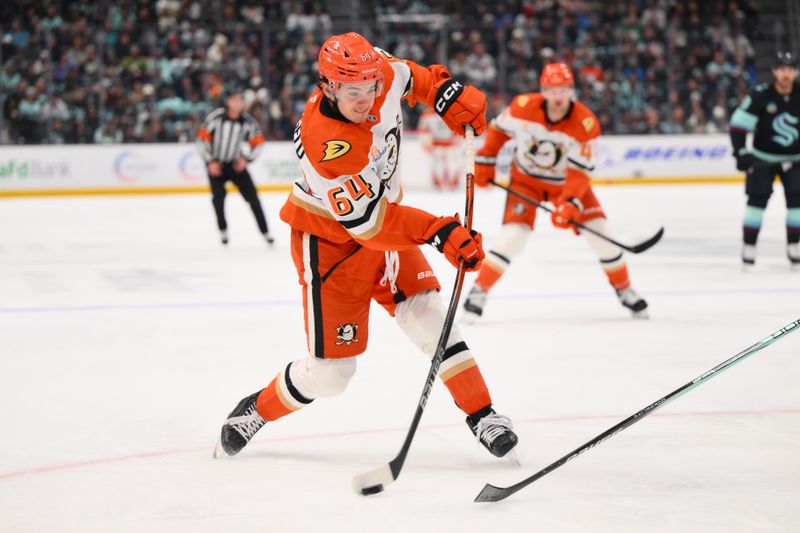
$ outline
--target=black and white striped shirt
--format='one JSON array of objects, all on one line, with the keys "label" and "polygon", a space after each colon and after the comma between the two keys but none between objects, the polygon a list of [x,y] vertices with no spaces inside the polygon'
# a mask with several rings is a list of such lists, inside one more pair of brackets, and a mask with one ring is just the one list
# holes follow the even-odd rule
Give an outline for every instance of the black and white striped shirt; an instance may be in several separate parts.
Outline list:
[{"label": "black and white striped shirt", "polygon": [[[198,129],[196,142],[202,158],[207,162],[216,161],[224,163],[232,163],[239,155],[250,161],[256,160],[263,147],[264,138],[257,123],[253,117],[246,112],[242,112],[238,119],[233,120],[228,117],[226,108],[222,107],[214,111],[207,116],[202,127]],[[245,142],[249,143],[251,150],[246,154],[242,154],[242,144]]]}]

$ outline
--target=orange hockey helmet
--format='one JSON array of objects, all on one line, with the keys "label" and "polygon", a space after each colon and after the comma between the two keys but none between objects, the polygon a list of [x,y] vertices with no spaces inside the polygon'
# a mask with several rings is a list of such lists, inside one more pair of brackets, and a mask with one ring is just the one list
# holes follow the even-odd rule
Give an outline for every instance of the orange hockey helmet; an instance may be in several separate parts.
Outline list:
[{"label": "orange hockey helmet", "polygon": [[318,60],[318,72],[324,78],[333,94],[335,95],[341,83],[357,83],[374,79],[377,83],[377,95],[381,95],[383,82],[382,58],[380,53],[360,34],[353,32],[332,36],[325,41],[321,47]]},{"label": "orange hockey helmet", "polygon": [[570,87],[574,86],[574,76],[571,69],[565,63],[561,62],[562,63],[555,63],[547,64],[542,71],[540,78],[540,87]]}]

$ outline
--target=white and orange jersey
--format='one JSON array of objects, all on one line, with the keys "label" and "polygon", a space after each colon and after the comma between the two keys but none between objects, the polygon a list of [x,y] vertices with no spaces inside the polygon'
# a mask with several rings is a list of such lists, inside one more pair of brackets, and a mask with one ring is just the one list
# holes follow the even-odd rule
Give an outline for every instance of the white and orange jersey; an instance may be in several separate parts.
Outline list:
[{"label": "white and orange jersey", "polygon": [[435,93],[432,88],[446,69],[435,65],[427,69],[408,61],[400,61],[383,52],[387,59],[383,64],[384,74],[383,91],[376,99],[365,122],[358,124],[348,121],[317,87],[310,97],[294,134],[295,151],[300,160],[301,177],[296,180],[291,194],[281,211],[281,218],[294,228],[339,243],[354,239],[371,248],[390,250],[399,250],[424,243],[422,236],[435,217],[420,210],[399,205],[402,195],[398,166],[403,127],[401,101],[432,103]]},{"label": "white and orange jersey", "polygon": [[593,172],[596,151],[595,140],[600,134],[599,122],[593,112],[586,105],[574,100],[566,116],[557,123],[549,122],[546,113],[546,102],[540,93],[528,93],[517,96],[507,108],[491,122],[483,148],[476,154],[476,163],[494,164],[495,158],[503,144],[511,138],[515,148],[512,169],[512,173],[525,176],[552,185],[565,185],[572,177],[588,182],[588,173]]},{"label": "white and orange jersey", "polygon": [[424,137],[424,142],[430,146],[453,146],[459,144],[459,137],[451,131],[438,114],[429,109],[421,115],[418,127],[419,131]]}]

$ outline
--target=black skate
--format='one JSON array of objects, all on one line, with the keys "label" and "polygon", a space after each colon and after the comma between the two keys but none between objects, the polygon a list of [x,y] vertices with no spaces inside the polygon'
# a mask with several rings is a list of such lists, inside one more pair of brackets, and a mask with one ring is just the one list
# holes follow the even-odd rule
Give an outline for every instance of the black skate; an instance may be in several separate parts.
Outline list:
[{"label": "black skate", "polygon": [[220,233],[220,238],[221,242],[223,245],[227,245],[229,241],[229,238],[227,230],[221,230]]},{"label": "black skate", "polygon": [[791,243],[787,245],[787,256],[790,262],[790,266],[792,271],[800,272],[800,243]]},{"label": "black skate", "polygon": [[[487,407],[474,414],[467,417],[466,421],[472,432],[478,439],[480,443],[496,457],[503,457],[512,452],[518,441],[517,435],[512,431],[513,425],[508,417],[496,414],[492,407]],[[516,458],[512,457],[516,462]]]},{"label": "black skate", "polygon": [[755,245],[751,244],[744,244],[742,250],[742,268],[743,272],[751,272],[754,268],[756,256],[756,249]]},{"label": "black skate", "polygon": [[463,316],[464,322],[471,323],[477,322],[481,318],[488,294],[486,292],[476,285],[475,284],[469,293],[463,305],[464,312]]},{"label": "black skate", "polygon": [[630,287],[625,289],[616,291],[616,292],[621,304],[632,312],[634,318],[649,318],[647,302]]},{"label": "black skate", "polygon": [[235,408],[229,415],[222,427],[219,441],[213,453],[213,458],[231,457],[239,453],[246,445],[260,428],[268,422],[256,411],[256,400],[260,391],[241,400]]},{"label": "black skate", "polygon": [[274,238],[270,235],[269,231],[262,234],[262,235],[266,242],[270,247],[274,247]]}]

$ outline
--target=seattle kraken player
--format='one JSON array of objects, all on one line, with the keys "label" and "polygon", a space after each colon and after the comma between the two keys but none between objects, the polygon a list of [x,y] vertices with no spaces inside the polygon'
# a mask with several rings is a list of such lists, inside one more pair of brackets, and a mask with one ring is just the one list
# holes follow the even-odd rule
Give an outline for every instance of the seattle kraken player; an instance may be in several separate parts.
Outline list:
[{"label": "seattle kraken player", "polygon": [[[747,204],[744,217],[742,262],[747,271],[755,262],[755,248],[765,209],[773,189],[773,182],[776,175],[780,176],[784,189],[787,207],[786,229],[787,233],[787,255],[794,270],[800,270],[800,85],[796,82],[798,73],[795,57],[789,52],[778,52],[772,71],[773,83],[759,85],[752,90],[732,115],[730,123],[730,134],[738,169],[746,172],[746,186]],[[754,132],[752,150],[745,147],[748,132]]]}]

